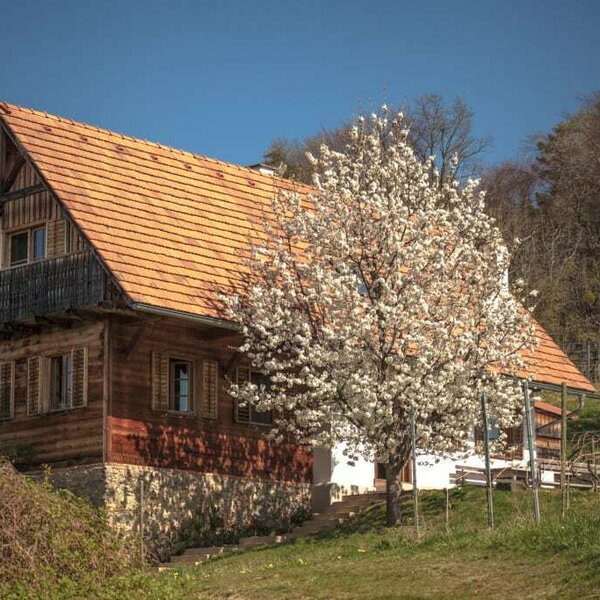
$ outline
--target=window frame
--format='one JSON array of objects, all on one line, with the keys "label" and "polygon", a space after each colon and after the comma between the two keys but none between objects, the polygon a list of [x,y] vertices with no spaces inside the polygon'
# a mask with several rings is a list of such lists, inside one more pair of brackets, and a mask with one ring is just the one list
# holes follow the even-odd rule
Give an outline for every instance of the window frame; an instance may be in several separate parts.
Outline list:
[{"label": "window frame", "polygon": [[[46,224],[40,226],[31,228],[29,233],[30,241],[30,258],[29,262],[39,262],[46,259],[48,254],[48,229]],[[44,231],[43,248],[43,255],[39,258],[35,258],[35,234],[39,231]]]},{"label": "window frame", "polygon": [[[257,411],[253,403],[249,402],[246,403],[248,410],[248,420],[240,420],[238,414],[238,406],[239,402],[236,398],[235,403],[235,410],[236,422],[242,424],[263,427],[273,427],[273,409],[266,411]],[[252,378],[253,375],[257,375],[261,377],[265,377],[264,374],[250,367],[241,365],[236,368],[235,379],[236,384],[239,385],[239,373],[240,369],[245,369],[248,373],[248,382],[253,383]],[[269,423],[253,419],[253,415],[257,413],[262,414],[268,414],[270,418]]]},{"label": "window frame", "polygon": [[[30,247],[30,234],[29,229],[12,232],[8,234],[7,255],[8,253],[7,263],[10,268],[13,268],[25,265],[29,263]],[[19,236],[23,236],[24,234],[26,237],[26,258],[18,262],[13,262],[13,239]]]},{"label": "window frame", "polygon": [[[39,223],[23,228],[19,228],[5,233],[6,245],[4,265],[8,268],[15,268],[42,261],[48,258],[48,231],[47,222]],[[27,258],[14,264],[12,258],[13,254],[12,241],[15,236],[27,235],[27,240],[26,244],[27,250]],[[35,246],[35,231],[44,230],[44,239],[43,256],[36,258],[34,254]]]},{"label": "window frame", "polygon": [[[168,388],[167,409],[169,413],[181,415],[194,415],[194,394],[195,384],[194,380],[195,364],[194,360],[168,355]],[[175,408],[175,396],[176,380],[174,367],[178,364],[186,364],[188,367],[188,391],[187,395],[188,401],[188,407],[186,411]]]},{"label": "window frame", "polygon": [[[48,362],[48,412],[58,412],[74,410],[73,401],[73,363],[72,352],[47,356]],[[54,366],[59,358],[61,361],[61,401],[59,406],[54,404],[56,398],[55,391],[55,381]]]}]

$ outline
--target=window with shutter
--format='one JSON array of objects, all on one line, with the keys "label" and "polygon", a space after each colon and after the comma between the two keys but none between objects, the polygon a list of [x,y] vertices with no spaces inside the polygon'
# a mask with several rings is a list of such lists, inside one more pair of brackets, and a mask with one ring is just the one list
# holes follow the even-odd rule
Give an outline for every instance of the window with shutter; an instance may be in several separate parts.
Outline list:
[{"label": "window with shutter", "polygon": [[73,349],[71,353],[71,404],[73,408],[79,408],[87,405],[88,355],[87,347],[79,347]]},{"label": "window with shutter", "polygon": [[199,404],[199,416],[209,418],[217,418],[218,408],[218,362],[213,360],[202,360],[202,392]]},{"label": "window with shutter", "polygon": [[14,360],[9,362],[0,363],[0,420],[11,419],[14,417],[14,398],[15,376],[15,365]]},{"label": "window with shutter", "polygon": [[41,357],[29,357],[28,362],[27,387],[27,411],[28,415],[36,415],[41,413],[41,386],[40,382],[41,362]]},{"label": "window with shutter", "polygon": [[[253,404],[247,402],[242,405],[236,400],[235,405],[235,413],[236,421],[242,423],[248,423],[260,425],[272,425],[272,411],[258,411]],[[245,367],[238,367],[236,371],[236,384],[241,385],[249,381],[258,386],[263,386],[268,388],[269,384],[268,378],[263,374]]]},{"label": "window with shutter", "polygon": [[167,354],[162,352],[152,352],[152,409],[155,410],[167,411],[169,407],[169,360]]}]

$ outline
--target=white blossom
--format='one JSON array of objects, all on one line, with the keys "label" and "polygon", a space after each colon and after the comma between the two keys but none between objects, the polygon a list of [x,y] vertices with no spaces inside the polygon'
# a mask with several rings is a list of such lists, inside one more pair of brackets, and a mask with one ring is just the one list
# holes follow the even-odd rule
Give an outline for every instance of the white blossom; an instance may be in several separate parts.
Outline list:
[{"label": "white blossom", "polygon": [[252,265],[254,277],[247,294],[227,299],[231,316],[241,324],[244,351],[256,369],[270,376],[270,386],[260,388],[250,383],[231,388],[240,401],[255,402],[260,410],[274,409],[277,416],[272,435],[279,440],[290,435],[310,444],[331,445],[346,441],[350,453],[390,464],[397,456],[405,460],[411,448],[408,428],[411,411],[416,411],[419,449],[442,453],[464,449],[480,408],[479,395],[486,392],[490,415],[501,428],[513,425],[520,416],[521,393],[515,378],[525,370],[523,351],[534,347],[534,328],[518,298],[520,287],[509,290],[504,277],[511,259],[497,227],[484,210],[484,195],[477,192],[477,181],[469,181],[463,189],[456,183],[440,185],[432,168],[434,159],[420,164],[407,140],[407,127],[401,113],[388,122],[387,111],[358,121],[350,133],[350,142],[344,154],[323,146],[318,157],[311,156],[318,186],[309,196],[283,191],[273,200],[272,219],[265,225],[266,243],[254,250]]}]

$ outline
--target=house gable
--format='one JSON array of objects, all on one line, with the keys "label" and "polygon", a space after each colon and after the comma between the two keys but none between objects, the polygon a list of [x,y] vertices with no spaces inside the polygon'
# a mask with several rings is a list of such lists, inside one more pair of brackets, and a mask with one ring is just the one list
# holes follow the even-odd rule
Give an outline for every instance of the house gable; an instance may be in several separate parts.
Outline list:
[{"label": "house gable", "polygon": [[0,263],[2,267],[11,267],[10,248],[10,236],[29,229],[45,227],[45,257],[52,258],[75,252],[82,251],[89,248],[77,228],[67,216],[61,205],[52,195],[34,168],[11,143],[10,139],[4,137],[4,155],[0,169],[0,173],[5,173],[0,218],[2,235],[0,239]]}]

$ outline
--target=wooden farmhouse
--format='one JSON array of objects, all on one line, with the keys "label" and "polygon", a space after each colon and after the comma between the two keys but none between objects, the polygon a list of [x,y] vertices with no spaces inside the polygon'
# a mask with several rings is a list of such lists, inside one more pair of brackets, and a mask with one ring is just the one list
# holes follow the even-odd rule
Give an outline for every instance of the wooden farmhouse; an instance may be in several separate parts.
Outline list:
[{"label": "wooden farmhouse", "polygon": [[[157,543],[169,544],[190,520],[210,517],[214,526],[242,528],[262,520],[290,520],[309,508],[312,488],[349,490],[373,487],[378,473],[374,464],[349,467],[335,450],[314,453],[290,440],[277,445],[263,438],[272,416],[249,407],[238,407],[226,391],[230,381],[260,377],[235,349],[239,342],[235,326],[224,318],[221,298],[246,280],[250,241],[268,217],[271,197],[290,183],[263,170],[236,166],[3,102],[0,107],[0,449],[13,455],[21,469],[35,471],[48,464],[55,482],[107,507],[117,522],[137,528],[142,497],[147,525]],[[532,380],[551,386],[567,385],[570,393],[592,393],[594,388],[542,329],[538,330],[540,344],[532,359]]]}]

